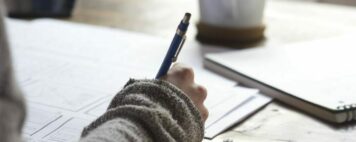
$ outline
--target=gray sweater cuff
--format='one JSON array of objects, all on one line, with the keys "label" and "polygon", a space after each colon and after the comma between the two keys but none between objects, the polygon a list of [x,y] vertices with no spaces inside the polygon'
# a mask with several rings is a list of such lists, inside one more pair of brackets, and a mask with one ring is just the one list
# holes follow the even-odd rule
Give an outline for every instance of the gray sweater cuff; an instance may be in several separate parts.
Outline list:
[{"label": "gray sweater cuff", "polygon": [[[132,123],[135,128],[123,130],[117,130],[117,133],[124,135],[130,134],[133,137],[138,136],[134,139],[149,139],[156,141],[202,141],[204,133],[204,128],[201,116],[198,110],[190,99],[179,89],[173,85],[165,81],[157,80],[138,80],[130,79],[123,89],[115,96],[109,106],[108,111],[83,130],[82,137],[86,137],[89,135],[96,135],[95,129],[99,128],[101,129],[105,128],[108,122],[113,123],[113,120],[127,120],[125,121],[116,121],[122,123]],[[110,133],[104,137],[110,137]],[[150,137],[148,138],[144,138],[144,136]]]}]

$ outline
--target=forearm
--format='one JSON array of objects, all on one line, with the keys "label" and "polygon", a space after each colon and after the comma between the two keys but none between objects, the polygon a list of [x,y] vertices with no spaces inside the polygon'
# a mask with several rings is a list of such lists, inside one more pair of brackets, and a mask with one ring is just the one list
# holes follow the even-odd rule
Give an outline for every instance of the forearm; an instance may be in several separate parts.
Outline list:
[{"label": "forearm", "polygon": [[86,128],[83,132],[83,137],[82,141],[165,141],[201,141],[203,137],[203,125],[202,120],[198,111],[188,97],[183,94],[180,90],[166,82],[157,80],[153,81],[143,80],[144,81],[130,80],[121,92],[119,92],[112,101],[107,112]]}]

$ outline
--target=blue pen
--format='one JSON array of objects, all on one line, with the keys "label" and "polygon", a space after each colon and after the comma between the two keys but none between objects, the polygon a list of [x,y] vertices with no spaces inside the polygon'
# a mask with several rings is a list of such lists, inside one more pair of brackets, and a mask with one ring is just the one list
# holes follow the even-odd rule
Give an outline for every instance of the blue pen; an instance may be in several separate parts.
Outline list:
[{"label": "blue pen", "polygon": [[184,17],[181,21],[176,31],[175,35],[167,52],[165,57],[157,74],[155,78],[158,79],[167,74],[168,70],[169,70],[172,63],[176,61],[180,51],[184,43],[186,38],[185,34],[188,28],[191,15],[190,13],[186,13]]}]

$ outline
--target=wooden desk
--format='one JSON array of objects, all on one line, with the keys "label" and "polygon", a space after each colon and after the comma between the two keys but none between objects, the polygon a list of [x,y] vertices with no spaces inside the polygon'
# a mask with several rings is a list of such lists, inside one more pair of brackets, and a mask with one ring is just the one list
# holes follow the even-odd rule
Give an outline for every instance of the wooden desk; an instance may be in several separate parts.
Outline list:
[{"label": "wooden desk", "polygon": [[[196,23],[199,17],[197,0],[91,0],[78,0],[74,13],[72,18],[68,19],[70,21],[106,26],[141,32],[163,37],[171,38],[179,20],[186,11],[191,12],[194,17],[193,19]],[[356,8],[313,3],[287,0],[268,0],[265,14],[265,21],[267,25],[266,38],[266,42],[261,43],[260,46],[273,46],[296,42],[319,39],[348,33],[352,30],[356,31]],[[354,123],[346,126],[333,126],[320,121],[288,106],[277,102],[273,102],[250,118],[223,134],[212,140],[221,142],[226,138],[237,139],[233,141],[264,142],[268,141],[283,142],[305,142],[309,141],[332,142],[356,142],[356,127]],[[192,42],[196,33],[196,28],[192,25],[188,36]]]}]

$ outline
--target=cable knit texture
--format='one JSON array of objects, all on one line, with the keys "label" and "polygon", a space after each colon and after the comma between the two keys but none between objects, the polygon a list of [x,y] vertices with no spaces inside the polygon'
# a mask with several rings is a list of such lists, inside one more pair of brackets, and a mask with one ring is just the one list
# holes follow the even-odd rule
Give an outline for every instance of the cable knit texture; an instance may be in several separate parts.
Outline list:
[{"label": "cable knit texture", "polygon": [[179,89],[167,82],[158,80],[137,80],[131,79],[125,86],[113,99],[108,108],[107,112],[97,119],[84,129],[82,135],[82,142],[101,142],[132,141],[138,141],[149,142],[153,141],[162,142],[173,142],[177,141],[182,142],[197,142],[202,141],[204,130],[202,119],[199,112],[190,99]]}]

